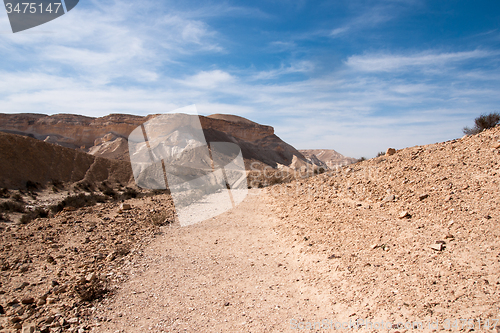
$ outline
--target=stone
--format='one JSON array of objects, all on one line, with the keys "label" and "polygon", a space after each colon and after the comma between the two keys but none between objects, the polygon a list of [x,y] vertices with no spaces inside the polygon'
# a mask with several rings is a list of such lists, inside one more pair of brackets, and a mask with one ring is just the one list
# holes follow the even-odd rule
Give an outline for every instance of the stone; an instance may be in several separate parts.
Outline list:
[{"label": "stone", "polygon": [[29,283],[25,282],[23,282],[14,289],[16,290],[22,290],[27,286],[29,286]]},{"label": "stone", "polygon": [[26,297],[22,299],[21,302],[23,304],[33,304],[35,301],[36,300],[32,297]]},{"label": "stone", "polygon": [[19,304],[19,300],[15,298],[12,299],[11,298],[8,302],[7,300],[7,306],[11,306],[15,304]]},{"label": "stone", "polygon": [[93,281],[97,280],[97,274],[94,272],[93,272],[89,274],[85,277],[85,280],[89,282],[93,282]]},{"label": "stone", "polygon": [[444,244],[442,243],[431,244],[431,249],[435,250],[436,251],[442,251],[444,248]]},{"label": "stone", "polygon": [[126,203],[121,203],[120,208],[120,210],[125,211],[125,210],[129,210],[131,209],[131,205]]},{"label": "stone", "polygon": [[386,151],[385,155],[388,156],[394,155],[396,153],[396,149],[394,148],[388,148]]},{"label": "stone", "polygon": [[30,323],[26,323],[22,325],[22,333],[34,333],[36,328],[35,324]]},{"label": "stone", "polygon": [[387,196],[381,201],[386,202],[394,201],[395,199],[395,195],[389,195]]},{"label": "stone", "polygon": [[419,196],[419,200],[421,200],[421,201],[429,197],[429,195],[427,194],[420,194]]},{"label": "stone", "polygon": [[116,257],[116,252],[114,251],[110,253],[106,258],[107,261],[113,261]]},{"label": "stone", "polygon": [[399,219],[408,218],[412,217],[411,216],[408,211],[402,211],[398,216]]},{"label": "stone", "polygon": [[500,142],[495,142],[492,146],[492,148],[496,149],[500,149]]},{"label": "stone", "polygon": [[79,319],[75,317],[71,318],[67,321],[69,324],[77,324],[79,323]]}]

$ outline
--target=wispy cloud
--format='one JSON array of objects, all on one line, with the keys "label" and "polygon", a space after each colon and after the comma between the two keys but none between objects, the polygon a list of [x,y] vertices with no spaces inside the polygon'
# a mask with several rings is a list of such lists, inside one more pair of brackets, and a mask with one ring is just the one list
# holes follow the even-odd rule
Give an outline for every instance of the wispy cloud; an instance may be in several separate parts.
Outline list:
[{"label": "wispy cloud", "polygon": [[417,67],[423,67],[428,68],[436,66],[443,66],[473,59],[478,59],[490,57],[499,53],[489,51],[477,50],[470,51],[449,53],[421,52],[411,55],[377,54],[355,55],[348,58],[346,64],[353,69],[358,71],[375,72],[380,72],[399,71]]}]

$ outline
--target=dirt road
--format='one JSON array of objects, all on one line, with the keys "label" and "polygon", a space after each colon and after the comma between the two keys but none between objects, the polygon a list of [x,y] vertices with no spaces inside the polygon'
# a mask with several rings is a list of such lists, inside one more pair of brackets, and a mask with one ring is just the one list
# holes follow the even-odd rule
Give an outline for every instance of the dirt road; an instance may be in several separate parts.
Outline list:
[{"label": "dirt road", "polygon": [[304,261],[312,260],[303,256],[298,250],[285,243],[274,231],[277,220],[266,202],[266,194],[251,192],[244,202],[233,210],[195,225],[186,227],[174,226],[165,227],[164,233],[144,251],[144,255],[136,265],[136,274],[111,298],[100,304],[95,314],[102,324],[94,328],[95,332],[275,332],[291,331],[296,322],[318,320],[328,317],[329,291],[322,293],[305,280]]}]

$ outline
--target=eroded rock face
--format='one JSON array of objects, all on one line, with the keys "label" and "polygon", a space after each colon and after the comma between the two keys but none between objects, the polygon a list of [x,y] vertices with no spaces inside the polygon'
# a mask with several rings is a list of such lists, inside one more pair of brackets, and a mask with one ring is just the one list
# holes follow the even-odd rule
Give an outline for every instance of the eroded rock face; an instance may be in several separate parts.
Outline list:
[{"label": "eroded rock face", "polygon": [[[129,161],[128,144],[127,140],[130,133],[136,128],[156,115],[150,115],[145,117],[120,114],[113,114],[98,118],[66,114],[60,114],[51,116],[36,114],[0,114],[0,131],[28,136],[51,143],[70,148],[78,149],[96,156],[125,161]],[[238,116],[216,114],[206,117],[200,115],[200,120],[207,142],[234,142],[240,146],[247,166],[256,161],[274,167],[279,164],[290,166],[294,158],[313,165],[314,161],[307,160],[301,153],[275,135],[273,127],[259,124]]]},{"label": "eroded rock face", "polygon": [[43,184],[51,181],[74,182],[85,180],[90,182],[117,181],[126,184],[132,180],[132,175],[130,164],[123,161],[113,160],[97,157],[77,150],[59,146],[31,138],[15,135],[0,132],[0,168],[2,176],[0,180],[0,187],[13,188],[24,188],[27,181]]},{"label": "eroded rock face", "polygon": [[357,162],[355,158],[345,156],[331,149],[308,149],[299,151],[309,160],[313,163],[320,166],[325,166],[331,169],[335,168],[337,166],[341,166]]}]

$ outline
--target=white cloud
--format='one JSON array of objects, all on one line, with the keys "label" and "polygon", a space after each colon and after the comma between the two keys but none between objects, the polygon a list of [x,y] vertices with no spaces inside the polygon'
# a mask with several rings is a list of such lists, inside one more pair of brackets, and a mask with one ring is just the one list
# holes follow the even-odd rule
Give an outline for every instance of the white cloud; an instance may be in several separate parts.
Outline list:
[{"label": "white cloud", "polygon": [[421,52],[411,55],[376,54],[356,55],[349,57],[345,64],[357,71],[372,72],[387,72],[399,70],[406,70],[417,67],[427,67],[442,66],[474,59],[486,58],[496,54],[494,53],[482,50],[448,53]]}]

